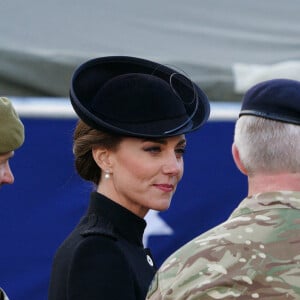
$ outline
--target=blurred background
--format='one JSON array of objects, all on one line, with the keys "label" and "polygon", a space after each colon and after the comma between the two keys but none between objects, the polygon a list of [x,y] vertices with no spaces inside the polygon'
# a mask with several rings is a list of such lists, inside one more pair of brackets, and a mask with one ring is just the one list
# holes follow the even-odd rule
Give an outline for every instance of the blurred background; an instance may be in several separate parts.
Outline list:
[{"label": "blurred background", "polygon": [[147,218],[148,225],[145,237],[145,245],[150,246],[159,266],[166,257],[183,244],[197,235],[227,219],[231,212],[248,192],[246,178],[235,169],[231,154],[234,124],[238,114],[241,99],[246,90],[257,82],[273,78],[288,78],[300,80],[300,24],[299,20],[300,2],[296,0],[281,1],[277,0],[236,0],[144,1],[62,0],[40,1],[2,0],[0,4],[0,95],[11,98],[26,127],[25,145],[17,150],[11,164],[16,179],[14,185],[3,187],[0,192],[0,286],[5,289],[11,300],[46,300],[52,259],[58,246],[77,223],[86,209],[92,186],[82,181],[74,171],[72,149],[72,135],[77,119],[68,100],[69,85],[73,71],[80,64],[90,58],[112,55],[135,56],[157,61],[182,71],[201,86],[212,101],[212,112],[209,122],[198,132],[188,135],[188,145],[185,160],[185,174],[169,210],[162,213],[150,212]]}]

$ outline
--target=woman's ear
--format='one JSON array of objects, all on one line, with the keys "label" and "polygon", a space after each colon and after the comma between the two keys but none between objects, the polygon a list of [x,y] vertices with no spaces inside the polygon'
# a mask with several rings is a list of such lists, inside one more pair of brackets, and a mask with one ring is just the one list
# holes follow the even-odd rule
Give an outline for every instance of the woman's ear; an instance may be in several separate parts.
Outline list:
[{"label": "woman's ear", "polygon": [[247,176],[248,174],[248,173],[242,161],[241,162],[239,151],[236,145],[235,144],[234,142],[232,145],[232,155],[235,163],[237,167],[243,174]]},{"label": "woman's ear", "polygon": [[93,158],[97,165],[103,170],[108,170],[110,169],[110,165],[109,152],[106,148],[98,147],[94,147],[92,150],[92,152]]}]

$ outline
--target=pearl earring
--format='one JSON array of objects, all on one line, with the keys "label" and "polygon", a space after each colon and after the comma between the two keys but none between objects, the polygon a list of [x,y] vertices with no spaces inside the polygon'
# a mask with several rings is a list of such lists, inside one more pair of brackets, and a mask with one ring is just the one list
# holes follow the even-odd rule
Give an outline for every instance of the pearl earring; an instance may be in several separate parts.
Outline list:
[{"label": "pearl earring", "polygon": [[108,171],[106,171],[104,177],[105,179],[109,179],[110,177],[110,172]]}]

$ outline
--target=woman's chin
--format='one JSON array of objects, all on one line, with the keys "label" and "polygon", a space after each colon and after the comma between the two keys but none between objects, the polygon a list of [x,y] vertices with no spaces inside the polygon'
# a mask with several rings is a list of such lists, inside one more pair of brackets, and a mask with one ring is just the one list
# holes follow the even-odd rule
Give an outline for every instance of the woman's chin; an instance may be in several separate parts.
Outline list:
[{"label": "woman's chin", "polygon": [[169,209],[170,205],[171,202],[168,202],[166,203],[161,203],[158,205],[150,209],[152,209],[160,212],[167,211],[165,210]]}]

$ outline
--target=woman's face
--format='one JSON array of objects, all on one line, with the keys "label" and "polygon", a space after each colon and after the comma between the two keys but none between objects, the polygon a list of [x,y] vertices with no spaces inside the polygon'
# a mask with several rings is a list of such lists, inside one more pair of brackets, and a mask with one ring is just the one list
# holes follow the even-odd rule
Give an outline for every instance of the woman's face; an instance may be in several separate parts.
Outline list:
[{"label": "woman's face", "polygon": [[[108,151],[106,161],[109,165],[110,177],[108,180],[103,175],[98,187],[98,191],[125,207],[140,217],[144,217],[149,209],[161,211],[165,210],[169,207],[171,199],[183,174],[183,155],[186,144],[185,135],[158,139],[144,139],[127,137],[123,139],[119,146],[117,151]],[[107,171],[102,167],[102,172]]]}]

